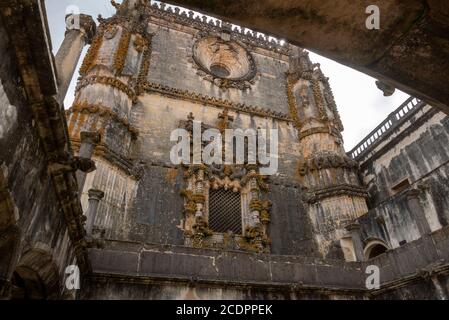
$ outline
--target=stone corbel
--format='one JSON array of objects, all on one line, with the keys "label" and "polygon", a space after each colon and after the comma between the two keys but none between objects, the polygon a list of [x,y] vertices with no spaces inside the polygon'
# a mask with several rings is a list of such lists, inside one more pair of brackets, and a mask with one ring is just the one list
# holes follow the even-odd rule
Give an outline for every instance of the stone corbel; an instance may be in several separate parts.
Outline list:
[{"label": "stone corbel", "polygon": [[69,159],[64,161],[64,160],[49,161],[48,170],[49,168],[50,173],[54,174],[58,174],[71,172],[75,172],[79,170],[85,173],[88,173],[93,171],[96,169],[95,162],[89,159],[81,157],[73,157]]}]

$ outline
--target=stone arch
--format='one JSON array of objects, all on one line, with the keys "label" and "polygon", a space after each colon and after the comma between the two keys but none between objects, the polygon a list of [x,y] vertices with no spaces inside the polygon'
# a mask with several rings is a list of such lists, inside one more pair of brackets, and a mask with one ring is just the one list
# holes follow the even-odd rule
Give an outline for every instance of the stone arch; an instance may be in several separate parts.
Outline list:
[{"label": "stone arch", "polygon": [[60,282],[58,269],[51,256],[48,252],[37,249],[33,249],[28,251],[22,256],[13,273],[11,281],[12,283],[12,292],[11,297],[14,299],[55,299],[59,297],[61,287]]},{"label": "stone arch", "polygon": [[390,248],[389,245],[384,241],[380,239],[376,238],[372,238],[368,240],[366,245],[364,249],[364,255],[366,260],[371,259],[380,255],[391,249]]}]

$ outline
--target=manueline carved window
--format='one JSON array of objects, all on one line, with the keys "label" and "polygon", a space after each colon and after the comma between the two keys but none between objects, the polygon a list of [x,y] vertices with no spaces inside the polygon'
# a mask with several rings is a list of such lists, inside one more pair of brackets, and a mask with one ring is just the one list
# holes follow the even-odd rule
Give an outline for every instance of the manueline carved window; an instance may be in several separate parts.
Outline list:
[{"label": "manueline carved window", "polygon": [[[268,225],[270,221],[270,214],[271,202],[265,198],[268,188],[265,177],[259,173],[259,164],[213,164],[209,165],[203,164],[196,164],[184,165],[185,188],[181,191],[184,201],[183,220],[182,225],[185,237],[185,245],[189,246],[265,252],[269,250],[270,241],[268,235]],[[192,128],[193,115],[190,120],[181,124],[189,132]],[[211,127],[203,125],[202,130]],[[218,128],[223,127],[219,123]]]}]

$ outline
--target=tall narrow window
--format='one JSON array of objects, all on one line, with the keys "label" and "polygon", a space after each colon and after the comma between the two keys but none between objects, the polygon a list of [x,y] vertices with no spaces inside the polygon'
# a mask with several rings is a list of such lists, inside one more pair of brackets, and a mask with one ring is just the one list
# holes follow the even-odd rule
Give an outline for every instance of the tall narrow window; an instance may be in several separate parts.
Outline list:
[{"label": "tall narrow window", "polygon": [[215,190],[210,188],[209,195],[209,228],[215,232],[224,233],[231,231],[236,234],[241,235],[242,233],[242,220],[241,197],[240,192],[234,192],[231,190],[226,190],[222,188]]}]

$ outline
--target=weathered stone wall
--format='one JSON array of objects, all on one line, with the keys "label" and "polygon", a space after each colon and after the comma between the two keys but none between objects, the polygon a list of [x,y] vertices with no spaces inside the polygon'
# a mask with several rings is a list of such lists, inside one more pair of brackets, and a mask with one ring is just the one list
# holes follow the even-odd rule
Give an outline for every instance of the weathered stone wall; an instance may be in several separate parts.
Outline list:
[{"label": "weathered stone wall", "polygon": [[[0,186],[2,196],[0,200],[1,213],[0,232],[0,292],[7,296],[14,272],[28,282],[27,276],[37,275],[38,280],[46,289],[46,297],[57,297],[63,292],[62,281],[66,267],[74,262],[74,255],[68,235],[67,229],[54,188],[53,183],[48,173],[47,162],[43,147],[37,132],[28,102],[25,97],[14,50],[2,21],[0,21],[0,58],[2,62],[0,69],[0,154],[1,173],[3,180]],[[4,194],[9,195],[9,206],[5,204]],[[37,298],[37,292],[26,292],[30,296]]]},{"label": "weathered stone wall", "polygon": [[[149,71],[144,83],[145,90],[132,100],[126,95],[126,90],[118,89],[114,84],[88,80],[94,77],[110,77],[120,81],[130,88],[139,70],[126,67],[139,64],[139,57],[134,55],[136,42],[132,40],[127,51],[122,52],[125,69],[118,75],[112,72],[115,66],[113,57],[117,57],[122,28],[109,26],[105,33],[91,67],[79,84],[75,103],[69,114],[69,130],[73,144],[79,147],[79,136],[82,131],[99,131],[102,135],[102,142],[96,149],[94,159],[97,164],[97,170],[87,175],[82,197],[83,209],[87,208],[88,190],[97,189],[105,192],[105,197],[100,203],[94,225],[94,232],[107,239],[131,240],[152,243],[181,245],[185,242],[182,227],[184,216],[184,199],[180,193],[187,186],[183,178],[184,171],[170,162],[170,152],[175,143],[170,141],[170,134],[188,119],[190,113],[198,120],[209,126],[217,127],[220,114],[227,110],[233,119],[229,128],[249,129],[279,129],[279,163],[278,172],[269,182],[271,190],[267,195],[273,204],[274,214],[269,229],[273,236],[272,252],[278,254],[312,254],[313,242],[307,214],[301,202],[302,192],[298,183],[297,164],[300,153],[297,131],[288,119],[285,73],[288,68],[288,57],[273,50],[247,47],[253,56],[257,71],[254,84],[246,90],[231,88],[223,89],[197,74],[197,69],[193,68],[192,49],[199,30],[150,16],[148,31],[152,32]],[[125,119],[137,134],[136,140],[122,139],[128,136],[118,118]],[[104,109],[114,116],[111,121],[99,109]],[[259,108],[245,111],[244,106],[253,106]]]},{"label": "weathered stone wall", "polygon": [[361,219],[364,238],[379,238],[384,240],[393,248],[398,247],[402,241],[408,242],[418,239],[421,235],[418,228],[416,218],[413,214],[407,202],[407,196],[402,192],[395,192],[392,188],[404,179],[408,179],[411,187],[421,190],[419,197],[421,207],[432,232],[448,225],[449,213],[447,209],[449,202],[447,198],[449,170],[448,162],[449,158],[449,122],[447,117],[442,113],[437,112],[429,106],[426,106],[387,137],[366,156],[361,160],[362,177],[370,192],[370,213]]},{"label": "weathered stone wall", "polygon": [[174,246],[144,245],[139,243],[107,241],[103,250],[92,249],[90,253],[94,274],[88,281],[87,286],[82,292],[83,298],[90,299],[248,299],[318,299],[362,297],[362,271],[357,263],[347,264],[342,261],[323,261],[318,259],[293,256],[259,255],[243,252],[193,248]]},{"label": "weathered stone wall", "polygon": [[285,73],[288,69],[288,56],[261,49],[249,49],[255,61],[257,72],[254,85],[249,89],[244,91],[233,88],[224,91],[212,83],[204,80],[197,74],[197,70],[193,68],[192,49],[196,40],[195,36],[199,31],[192,28],[188,28],[175,24],[163,26],[150,23],[149,30],[154,33],[153,42],[152,60],[148,79],[153,82],[159,83],[173,88],[185,90],[208,96],[243,104],[257,106],[267,110],[289,114],[285,85]]}]

